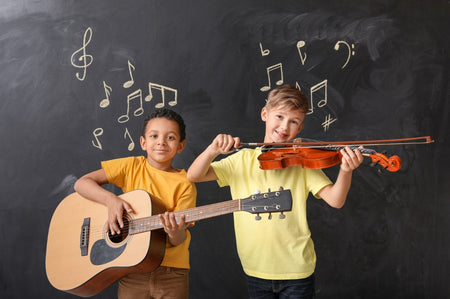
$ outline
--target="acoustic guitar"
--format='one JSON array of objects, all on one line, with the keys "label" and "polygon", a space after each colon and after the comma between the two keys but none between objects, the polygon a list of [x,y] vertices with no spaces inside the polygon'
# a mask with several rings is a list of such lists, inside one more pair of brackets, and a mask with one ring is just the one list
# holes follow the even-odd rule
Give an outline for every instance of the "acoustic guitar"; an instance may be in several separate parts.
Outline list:
[{"label": "acoustic guitar", "polygon": [[[166,237],[159,215],[165,211],[160,200],[143,190],[135,190],[119,196],[131,204],[134,212],[123,216],[124,226],[121,230],[121,234],[110,235],[107,226],[108,212],[106,207],[96,202],[87,199],[76,193],[72,193],[61,201],[54,212],[50,223],[47,243],[46,260],[46,273],[51,284],[58,290],[84,297],[92,296],[100,292],[120,278],[130,273],[151,272],[159,266],[164,256]],[[177,222],[184,213],[187,223],[239,211],[245,211],[255,214],[257,220],[261,218],[260,213],[270,213],[281,212],[280,218],[285,218],[283,211],[290,211],[292,207],[292,201],[290,189],[266,193],[256,194],[244,199],[231,200],[175,212]]]}]

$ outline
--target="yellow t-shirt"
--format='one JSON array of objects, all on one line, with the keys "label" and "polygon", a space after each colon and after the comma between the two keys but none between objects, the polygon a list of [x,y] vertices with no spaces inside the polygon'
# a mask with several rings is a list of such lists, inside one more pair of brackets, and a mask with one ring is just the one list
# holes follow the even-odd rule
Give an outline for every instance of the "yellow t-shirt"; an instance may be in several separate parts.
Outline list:
[{"label": "yellow t-shirt", "polygon": [[[183,210],[195,207],[197,191],[194,184],[187,179],[185,170],[181,169],[177,172],[167,172],[152,167],[144,156],[137,157],[129,157],[111,160],[102,162],[102,167],[105,171],[109,182],[123,189],[123,193],[138,189],[145,190],[162,201],[168,211],[174,211]],[[189,246],[191,237],[189,231],[187,231],[187,239],[181,244],[174,247],[167,240],[165,255],[161,265],[165,266],[181,268],[190,268],[189,263]]]},{"label": "yellow t-shirt", "polygon": [[313,243],[306,216],[306,202],[309,192],[316,196],[318,191],[332,183],[321,170],[306,169],[298,166],[275,170],[262,170],[257,159],[261,152],[259,148],[254,150],[246,149],[211,164],[218,178],[219,187],[229,186],[233,199],[246,198],[258,191],[262,193],[267,192],[269,188],[273,191],[278,190],[280,186],[291,190],[293,203],[292,211],[284,212],[286,219],[280,219],[275,213],[269,221],[267,214],[261,214],[262,220],[255,221],[255,215],[245,212],[234,213],[234,221],[237,247],[242,266],[247,275],[267,279],[281,280],[286,279],[299,279],[308,277],[314,272],[316,259]]}]

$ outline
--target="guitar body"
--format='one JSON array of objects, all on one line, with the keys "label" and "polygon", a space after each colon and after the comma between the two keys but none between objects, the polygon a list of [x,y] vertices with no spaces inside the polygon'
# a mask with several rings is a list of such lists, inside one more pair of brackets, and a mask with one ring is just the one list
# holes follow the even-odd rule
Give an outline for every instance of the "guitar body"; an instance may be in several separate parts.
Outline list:
[{"label": "guitar body", "polygon": [[[56,209],[51,219],[48,236],[46,258],[46,270],[49,281],[57,289],[80,296],[86,297],[95,295],[122,277],[130,273],[145,272],[150,272],[159,266],[164,256],[166,236],[162,229],[133,234],[128,234],[126,228],[122,229],[122,234],[115,237],[107,235],[107,226],[108,212],[106,207],[93,201],[86,199],[76,192],[63,199]],[[165,208],[144,190],[135,190],[119,196],[130,203],[134,211],[131,215],[124,216],[124,220],[141,218],[163,213]]]}]

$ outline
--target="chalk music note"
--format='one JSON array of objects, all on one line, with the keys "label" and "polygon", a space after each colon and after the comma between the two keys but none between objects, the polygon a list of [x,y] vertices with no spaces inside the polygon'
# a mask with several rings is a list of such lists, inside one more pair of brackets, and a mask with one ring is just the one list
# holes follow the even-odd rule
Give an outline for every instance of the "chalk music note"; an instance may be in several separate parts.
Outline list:
[{"label": "chalk music note", "polygon": [[283,74],[282,63],[278,63],[269,67],[266,69],[267,73],[268,85],[264,86],[259,90],[263,91],[267,91],[271,89],[271,77],[270,73],[273,71],[278,70],[280,71],[280,78],[277,82],[276,80],[276,85],[281,85],[284,83]]},{"label": "chalk music note", "polygon": [[152,83],[149,82],[149,93],[147,97],[145,97],[145,101],[149,102],[150,101],[154,98],[153,94],[152,89],[160,90],[161,92],[161,99],[162,97],[161,103],[156,104],[154,108],[161,108],[165,106],[165,91],[168,91],[173,93],[175,98],[167,103],[171,106],[175,106],[177,103],[177,90],[169,87],[158,84]]},{"label": "chalk music note", "polygon": [[307,57],[306,51],[303,56],[302,53],[301,48],[305,46],[305,41],[302,40],[297,42],[297,48],[301,61],[302,65],[304,65]]},{"label": "chalk music note", "polygon": [[122,115],[118,118],[118,122],[120,123],[124,123],[128,121],[129,119],[130,105],[132,100],[137,99],[138,99],[139,103],[139,107],[134,111],[134,116],[138,116],[142,115],[144,111],[143,107],[142,96],[142,92],[140,88],[127,96],[127,110],[126,114]]},{"label": "chalk music note", "polygon": [[264,49],[263,51],[263,47],[261,43],[259,43],[260,47],[261,53],[262,56],[266,56],[270,54],[270,50],[268,49]]},{"label": "chalk music note", "polygon": [[336,51],[338,51],[340,47],[340,44],[344,44],[347,47],[348,51],[348,56],[346,61],[342,67],[341,68],[341,69],[345,68],[349,61],[352,55],[355,55],[355,51],[351,50],[354,49],[354,44],[353,44],[350,46],[347,42],[343,41],[339,41],[335,44],[334,49]]},{"label": "chalk music note", "polygon": [[105,83],[105,81],[103,81],[104,90],[106,98],[101,100],[100,104],[98,105],[102,108],[105,108],[109,106],[110,104],[110,95],[112,91],[112,88]]},{"label": "chalk music note", "polygon": [[125,88],[128,88],[132,86],[134,84],[134,80],[131,68],[134,72],[135,70],[134,64],[133,66],[130,62],[129,60],[128,62],[128,66],[129,70],[130,80],[129,80],[123,84],[124,89]]},{"label": "chalk music note", "polygon": [[135,145],[135,144],[127,128],[126,128],[124,136],[124,139],[127,139],[127,136],[130,141],[129,145],[128,146],[128,151],[132,151],[134,149]]},{"label": "chalk music note", "polygon": [[314,109],[314,94],[320,90],[323,89],[323,95],[319,95],[321,99],[317,102],[317,107],[322,107],[326,105],[327,103],[327,80],[325,80],[311,87],[310,92],[310,105],[309,112],[306,114],[309,114],[313,113]]},{"label": "chalk music note", "polygon": [[95,143],[94,140],[91,141],[93,146],[102,150],[102,144],[100,142],[98,137],[102,135],[103,135],[103,129],[101,128],[96,128],[93,132],[94,137],[96,141]]},{"label": "chalk music note", "polygon": [[[90,43],[92,36],[92,31],[91,27],[88,27],[85,32],[83,38],[83,46],[72,54],[71,59],[71,63],[74,67],[83,69],[82,75],[81,76],[79,72],[76,73],[76,78],[81,81],[85,80],[86,73],[86,69],[92,64],[93,60],[93,56],[91,55],[86,54],[86,48],[89,43]],[[78,53],[83,54],[77,58],[78,62],[80,62],[79,64],[75,61],[74,60],[74,56],[80,54]]]}]

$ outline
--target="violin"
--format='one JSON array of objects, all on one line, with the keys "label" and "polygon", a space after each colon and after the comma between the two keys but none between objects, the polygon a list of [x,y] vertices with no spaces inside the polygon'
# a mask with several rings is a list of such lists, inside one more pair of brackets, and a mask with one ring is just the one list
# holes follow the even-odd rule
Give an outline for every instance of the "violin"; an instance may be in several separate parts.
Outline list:
[{"label": "violin", "polygon": [[357,147],[363,156],[371,157],[372,165],[379,165],[388,171],[395,172],[399,170],[401,166],[401,160],[399,156],[393,155],[389,157],[372,149],[358,148],[363,145],[389,145],[418,144],[435,142],[428,136],[411,138],[380,140],[324,142],[322,141],[305,141],[306,139],[296,139],[290,142],[282,143],[243,143],[242,146],[263,146],[262,152],[258,157],[261,169],[265,170],[282,169],[286,167],[297,166],[302,166],[303,168],[322,169],[334,166],[340,164],[342,159],[341,149],[348,145],[354,151]]}]

